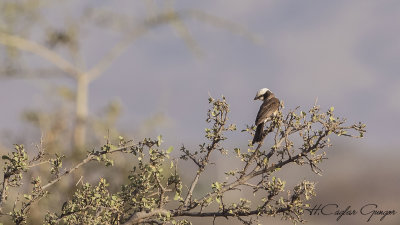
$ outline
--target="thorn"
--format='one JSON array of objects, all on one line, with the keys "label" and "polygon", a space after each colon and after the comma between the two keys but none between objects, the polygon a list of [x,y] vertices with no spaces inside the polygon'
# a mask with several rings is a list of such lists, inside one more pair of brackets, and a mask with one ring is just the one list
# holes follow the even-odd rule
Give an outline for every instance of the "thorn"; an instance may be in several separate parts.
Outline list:
[{"label": "thorn", "polygon": [[318,95],[315,100],[314,106],[316,106],[318,101]]},{"label": "thorn", "polygon": [[[79,186],[77,185],[82,181],[83,177],[82,175],[79,180],[77,182],[75,186]],[[82,183],[83,185],[83,182]]]}]

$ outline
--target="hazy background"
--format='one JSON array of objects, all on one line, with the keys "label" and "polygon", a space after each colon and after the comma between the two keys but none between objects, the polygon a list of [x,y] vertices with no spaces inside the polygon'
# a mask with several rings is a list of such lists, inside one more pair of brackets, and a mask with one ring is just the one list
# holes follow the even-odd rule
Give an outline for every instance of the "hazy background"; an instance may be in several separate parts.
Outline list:
[{"label": "hazy background", "polygon": [[[337,113],[352,122],[362,121],[367,124],[367,132],[363,140],[338,140],[328,152],[329,159],[323,166],[324,176],[320,177],[295,170],[286,176],[312,179],[318,182],[317,190],[318,196],[311,204],[338,203],[342,209],[350,205],[356,209],[368,203],[377,203],[382,210],[391,209],[400,210],[399,140],[400,86],[400,30],[397,25],[400,20],[400,1],[251,1],[231,0],[227,1],[174,1],[174,10],[196,9],[218,17],[242,27],[241,32],[233,32],[193,18],[182,19],[195,43],[191,48],[175,28],[167,24],[155,28],[136,40],[100,77],[90,84],[89,97],[89,118],[100,115],[103,108],[111,101],[117,101],[122,111],[115,124],[121,133],[134,135],[135,139],[162,134],[167,145],[182,145],[195,146],[203,141],[208,94],[218,98],[222,93],[231,105],[230,119],[240,129],[253,122],[260,103],[252,100],[258,89],[267,87],[285,102],[286,110],[301,106],[305,109],[317,101],[325,109],[334,106]],[[74,83],[60,76],[40,78],[23,78],[3,75],[0,79],[0,144],[5,149],[11,149],[14,142],[21,141],[29,145],[39,140],[41,131],[22,120],[22,113],[31,109],[50,110],[61,106],[57,99],[51,96],[51,88],[58,85],[74,89]],[[47,27],[66,27],[89,10],[106,10],[134,24],[147,18],[151,13],[164,8],[164,1],[154,1],[156,7],[150,6],[152,1],[98,1],[60,1],[56,4],[50,4],[40,10],[43,26],[31,27],[30,38],[39,42]],[[102,29],[88,22],[79,31],[81,55],[84,67],[91,68],[120,38],[121,31],[110,29]],[[380,221],[376,218],[367,223],[365,216],[344,217],[338,222],[334,216],[305,216],[310,224],[399,224],[400,213]],[[20,57],[24,64],[33,68],[51,65],[30,53]],[[245,146],[250,137],[237,133],[226,146]],[[279,219],[265,218],[263,224],[278,223]],[[217,224],[224,224],[226,219],[218,219]],[[195,224],[209,224],[210,220]]]}]

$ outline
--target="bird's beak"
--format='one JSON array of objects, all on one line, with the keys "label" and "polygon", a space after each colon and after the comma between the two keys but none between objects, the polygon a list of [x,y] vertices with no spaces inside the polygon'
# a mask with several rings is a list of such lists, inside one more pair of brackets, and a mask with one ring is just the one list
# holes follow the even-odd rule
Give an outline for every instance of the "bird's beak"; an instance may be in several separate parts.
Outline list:
[{"label": "bird's beak", "polygon": [[257,96],[253,99],[256,100],[258,99],[258,96]]}]

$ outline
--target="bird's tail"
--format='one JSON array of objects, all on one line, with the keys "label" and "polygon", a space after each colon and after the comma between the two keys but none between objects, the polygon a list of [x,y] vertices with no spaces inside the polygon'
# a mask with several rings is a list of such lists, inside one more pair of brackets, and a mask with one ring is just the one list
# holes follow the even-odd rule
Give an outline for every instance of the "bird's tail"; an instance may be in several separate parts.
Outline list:
[{"label": "bird's tail", "polygon": [[264,126],[264,123],[261,123],[257,126],[256,130],[252,143],[253,144],[257,142],[260,142],[262,139],[263,130]]}]

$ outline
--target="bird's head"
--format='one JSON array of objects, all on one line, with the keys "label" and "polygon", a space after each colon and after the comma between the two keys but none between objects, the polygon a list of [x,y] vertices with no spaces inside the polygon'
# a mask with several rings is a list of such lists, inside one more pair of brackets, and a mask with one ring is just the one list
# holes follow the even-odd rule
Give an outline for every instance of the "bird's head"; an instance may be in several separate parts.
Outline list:
[{"label": "bird's head", "polygon": [[256,95],[254,99],[255,100],[262,100],[267,99],[272,95],[273,95],[271,91],[267,88],[263,88],[259,90]]}]

